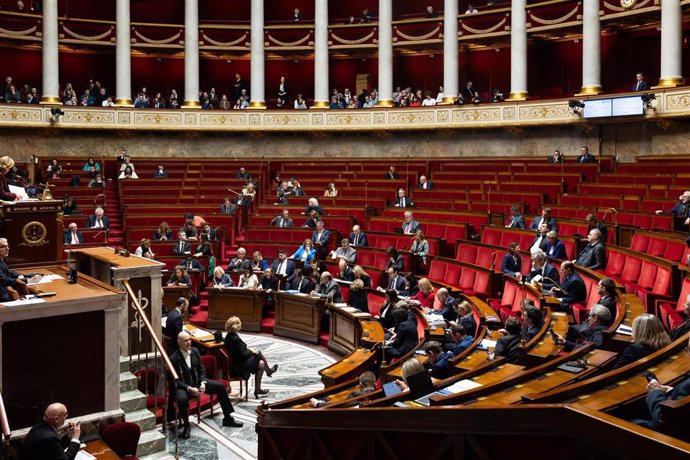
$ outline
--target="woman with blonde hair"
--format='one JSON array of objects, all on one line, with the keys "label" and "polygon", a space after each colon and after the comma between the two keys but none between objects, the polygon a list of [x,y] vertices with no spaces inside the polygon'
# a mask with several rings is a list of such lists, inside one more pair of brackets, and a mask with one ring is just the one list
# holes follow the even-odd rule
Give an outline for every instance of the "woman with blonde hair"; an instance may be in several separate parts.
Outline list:
[{"label": "woman with blonde hair", "polygon": [[172,230],[167,222],[168,221],[162,221],[157,230],[154,232],[153,239],[157,241],[166,241],[172,239]]},{"label": "woman with blonde hair", "polygon": [[429,253],[429,244],[422,230],[417,230],[415,235],[411,246],[410,251],[413,255],[419,258],[420,264],[418,268],[419,272],[426,272],[426,258]]},{"label": "woman with blonde hair", "polygon": [[306,264],[315,258],[316,254],[316,250],[314,249],[313,244],[310,238],[306,238],[300,247],[290,257],[291,259],[300,260]]},{"label": "woman with blonde hair", "polygon": [[410,388],[408,379],[413,376],[420,374],[426,374],[428,377],[428,382],[426,382],[427,387],[433,387],[431,379],[431,375],[417,359],[415,356],[406,360],[403,364],[401,370],[401,374],[404,380],[396,380],[395,382],[403,392],[409,389],[414,394],[416,389]]},{"label": "woman with blonde hair", "polygon": [[612,369],[617,369],[639,360],[649,355],[670,344],[671,340],[660,320],[655,315],[649,314],[642,314],[634,319],[632,326],[632,342],[624,351]]},{"label": "woman with blonde hair", "polygon": [[471,304],[467,301],[463,301],[454,306],[454,310],[458,315],[456,321],[449,321],[450,326],[462,326],[465,330],[467,335],[474,336],[476,335],[477,323],[474,317],[474,312]]},{"label": "woman with blonde hair", "polygon": [[269,368],[266,358],[259,350],[247,347],[246,343],[239,337],[238,333],[241,329],[241,320],[236,316],[232,316],[226,321],[225,326],[227,333],[224,342],[224,347],[231,357],[231,369],[233,374],[247,380],[253,373],[255,377],[255,384],[254,395],[257,399],[261,396],[267,395],[270,391],[261,389],[261,382],[264,371],[269,378],[278,370],[278,363]]},{"label": "woman with blonde hair", "polygon": [[352,307],[357,309],[363,312],[369,313],[367,293],[364,288],[365,287],[363,281],[360,279],[355,279],[350,285],[350,294],[348,300],[348,304]]},{"label": "woman with blonde hair", "polygon": [[213,287],[232,287],[235,285],[229,275],[225,273],[224,269],[219,266],[215,267],[213,271],[212,284]]},{"label": "woman with blonde hair", "polygon": [[301,214],[306,215],[310,215],[311,211],[315,211],[319,213],[319,215],[324,215],[328,214],[320,207],[317,197],[312,197],[308,199],[308,204],[303,213]]},{"label": "woman with blonde hair", "polygon": [[17,195],[9,191],[7,180],[7,176],[11,171],[15,164],[14,160],[8,156],[2,156],[0,159],[0,200],[7,201],[14,201],[19,198],[20,199],[22,198]]},{"label": "woman with blonde hair", "polygon": [[428,309],[433,308],[435,297],[434,289],[430,281],[426,278],[421,278],[418,282],[419,292],[418,290],[417,294],[409,298],[409,300],[414,301],[418,301],[423,308]]},{"label": "woman with blonde hair", "polygon": [[355,265],[352,270],[354,274],[355,278],[355,280],[359,279],[362,281],[365,288],[371,288],[371,279],[367,272],[359,265]]},{"label": "woman with blonde hair", "polygon": [[151,249],[151,239],[145,238],[141,240],[140,246],[136,248],[135,255],[137,256],[150,259],[154,259],[155,255]]}]

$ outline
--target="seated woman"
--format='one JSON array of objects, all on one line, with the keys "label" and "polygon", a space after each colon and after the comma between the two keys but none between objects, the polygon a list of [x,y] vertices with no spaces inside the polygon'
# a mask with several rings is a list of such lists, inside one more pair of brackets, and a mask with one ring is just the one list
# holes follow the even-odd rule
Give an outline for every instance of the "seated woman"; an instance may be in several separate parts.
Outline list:
[{"label": "seated woman", "polygon": [[264,274],[261,279],[260,282],[261,289],[266,292],[265,303],[264,305],[270,308],[274,307],[274,303],[273,292],[278,291],[278,279],[274,275],[273,271],[270,267],[265,269]]},{"label": "seated woman", "polygon": [[416,295],[420,290],[419,282],[416,277],[414,273],[410,272],[404,276],[405,289],[404,290],[404,295],[408,297],[412,297]]},{"label": "seated woman", "polygon": [[361,266],[355,265],[352,269],[354,275],[356,280],[362,280],[364,288],[371,288],[371,278]]},{"label": "seated woman", "polygon": [[290,258],[300,261],[304,262],[306,265],[316,257],[316,251],[313,247],[311,239],[307,238],[300,247],[297,251],[290,256]]},{"label": "seated woman", "polygon": [[520,358],[519,346],[521,342],[521,327],[520,320],[515,317],[509,317],[505,323],[505,335],[498,340],[497,342],[491,359],[501,356],[506,357],[505,363],[517,364]]},{"label": "seated woman", "polygon": [[416,295],[409,298],[410,301],[418,301],[423,309],[429,309],[433,308],[435,297],[434,289],[430,281],[426,278],[423,278],[418,281],[419,290]]},{"label": "seated woman", "polygon": [[162,221],[157,230],[153,233],[153,239],[156,241],[166,241],[172,239],[172,231],[169,225],[166,221]]},{"label": "seated woman", "polygon": [[427,256],[429,253],[429,244],[425,237],[425,233],[421,230],[417,230],[412,243],[410,250],[413,256],[419,257],[419,263],[417,267],[417,274],[426,273]]},{"label": "seated woman", "polygon": [[301,213],[304,215],[309,215],[312,211],[316,211],[320,215],[327,215],[327,214],[320,206],[317,199],[318,198],[312,197],[308,200],[308,204],[304,212]]},{"label": "seated woman", "polygon": [[142,239],[140,244],[137,248],[135,252],[136,256],[142,257],[150,259],[154,259],[155,254],[153,252],[150,247],[151,245],[151,240],[147,238]]},{"label": "seated woman", "polygon": [[229,275],[225,273],[224,269],[221,267],[216,267],[213,271],[212,284],[213,287],[234,287],[234,283]]},{"label": "seated woman", "polygon": [[369,312],[368,305],[368,301],[367,294],[364,288],[364,282],[360,279],[356,279],[349,285],[350,292],[348,302],[350,306],[359,310],[367,313]]},{"label": "seated woman", "polygon": [[336,187],[334,182],[329,183],[329,184],[324,192],[324,197],[329,198],[334,198],[338,196],[338,191]]},{"label": "seated woman", "polygon": [[101,167],[99,163],[94,160],[93,158],[89,158],[82,168],[82,171],[89,171],[93,167],[95,171],[101,171]]},{"label": "seated woman", "polygon": [[385,343],[391,347],[384,349],[386,360],[390,362],[394,358],[399,358],[412,350],[419,342],[416,323],[413,318],[409,317],[407,309],[403,308],[396,308],[393,314],[395,324],[393,336]]},{"label": "seated woman", "polygon": [[320,221],[320,217],[317,211],[311,211],[307,218],[302,226],[302,227],[315,228],[316,228],[318,220],[319,221]]},{"label": "seated woman", "polygon": [[540,309],[533,305],[528,305],[523,310],[523,314],[522,341],[528,342],[537,335],[543,324],[543,315]]},{"label": "seated woman", "polygon": [[168,281],[168,286],[191,286],[192,284],[190,277],[181,266],[176,266]]},{"label": "seated woman", "polygon": [[63,198],[63,202],[62,209],[64,215],[71,215],[80,211],[73,197],[69,195],[65,194]]},{"label": "seated woman", "polygon": [[258,272],[262,272],[268,269],[268,262],[264,259],[259,251],[254,251],[251,262],[251,267],[253,271]]},{"label": "seated woman", "polygon": [[386,253],[389,257],[388,263],[384,270],[387,270],[392,267],[396,266],[399,272],[402,272],[404,267],[404,260],[402,256],[398,252],[396,248],[391,246],[387,248]]},{"label": "seated woman", "polygon": [[375,316],[379,321],[384,329],[389,329],[395,326],[395,321],[392,313],[397,309],[403,307],[407,307],[406,301],[399,299],[397,292],[393,289],[386,289],[385,294],[385,300],[380,310],[380,316]]},{"label": "seated woman", "polygon": [[138,176],[130,166],[127,166],[120,174],[117,179],[138,179]]},{"label": "seated woman", "polygon": [[462,301],[453,307],[458,316],[455,321],[449,321],[450,326],[462,326],[465,330],[467,335],[474,337],[476,334],[477,328],[477,324],[473,313],[473,309],[470,303],[466,301]]},{"label": "seated woman", "polygon": [[620,368],[643,358],[668,345],[671,341],[669,336],[666,332],[662,323],[657,317],[651,314],[642,314],[634,319],[632,326],[632,343],[626,348],[613,367],[614,370]]},{"label": "seated woman", "polygon": [[245,268],[239,278],[238,287],[248,289],[258,289],[259,285],[259,281],[257,277],[253,272],[252,267],[247,267],[249,268]]},{"label": "seated woman", "polygon": [[255,376],[255,388],[254,395],[257,399],[261,396],[268,394],[269,390],[261,389],[261,382],[264,371],[269,378],[277,371],[278,365],[269,366],[265,357],[260,351],[248,348],[245,342],[239,337],[238,333],[241,329],[241,320],[236,316],[232,316],[226,321],[225,328],[227,332],[224,342],[224,346],[231,358],[231,370],[234,375],[247,380],[253,373]]},{"label": "seated woman", "polygon": [[62,172],[62,168],[58,163],[57,159],[53,159],[47,168],[47,178],[50,179],[56,179],[60,178]]},{"label": "seated woman", "polygon": [[[431,375],[417,359],[415,356],[405,361],[402,366],[401,373],[403,380],[396,380],[395,382],[400,388],[403,391],[409,390],[411,399],[418,399],[432,392],[433,390],[433,383],[431,379]],[[413,379],[414,375],[419,377]]]}]

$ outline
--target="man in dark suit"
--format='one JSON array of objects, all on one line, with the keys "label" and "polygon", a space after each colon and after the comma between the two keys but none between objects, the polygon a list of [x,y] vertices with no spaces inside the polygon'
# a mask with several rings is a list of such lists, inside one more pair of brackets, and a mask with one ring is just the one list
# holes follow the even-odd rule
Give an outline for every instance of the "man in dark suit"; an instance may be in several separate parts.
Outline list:
[{"label": "man in dark suit", "polygon": [[406,192],[403,188],[399,188],[397,193],[398,195],[394,202],[395,207],[405,208],[414,207],[414,204],[410,198],[406,196]]},{"label": "man in dark suit", "polygon": [[193,258],[191,254],[187,254],[185,258],[180,261],[179,265],[183,267],[188,272],[191,270],[203,271],[205,270],[202,264],[197,260]]},{"label": "man in dark suit", "polygon": [[339,270],[337,274],[337,278],[341,280],[351,282],[355,280],[355,275],[352,269],[348,265],[346,260],[340,259],[338,264],[339,266]]},{"label": "man in dark suit", "polygon": [[165,327],[163,333],[169,340],[172,352],[178,349],[177,338],[179,334],[183,331],[183,313],[188,307],[189,303],[187,299],[183,297],[177,299],[175,307],[168,314]]},{"label": "man in dark suit", "polygon": [[251,261],[246,258],[246,249],[242,247],[238,248],[236,253],[236,257],[231,260],[228,266],[227,271],[238,271],[240,272],[248,268],[251,268]]},{"label": "man in dark suit", "polygon": [[584,146],[581,149],[581,155],[578,157],[577,162],[580,163],[596,163],[596,159],[593,155],[589,153],[589,151],[588,147]]},{"label": "man in dark suit", "polygon": [[181,229],[178,233],[178,239],[179,241],[172,243],[172,251],[173,255],[178,256],[186,256],[187,254],[191,254],[191,244],[187,240],[186,232]]},{"label": "man in dark suit", "polygon": [[510,244],[508,253],[503,256],[501,267],[501,271],[509,275],[514,276],[521,272],[521,263],[522,261],[519,252],[520,248],[518,242],[512,242]]},{"label": "man in dark suit", "polygon": [[46,408],[42,421],[32,427],[25,439],[19,451],[19,460],[74,460],[80,449],[80,439],[81,431],[79,423],[68,422],[66,435],[60,439],[58,431],[65,423],[68,413],[67,409],[62,403],[53,403]]},{"label": "man in dark suit", "polygon": [[364,247],[368,246],[368,242],[366,234],[362,231],[359,225],[354,225],[348,239],[349,239],[351,245],[354,246],[364,246]]},{"label": "man in dark suit", "polygon": [[402,230],[404,234],[411,235],[415,235],[420,228],[420,224],[414,220],[412,211],[406,211],[404,214],[404,221],[402,224]]},{"label": "man in dark suit", "polygon": [[270,266],[270,267],[276,275],[282,275],[287,277],[291,277],[294,275],[296,266],[294,261],[287,258],[287,254],[286,250],[282,249],[279,252],[278,259],[275,259]]},{"label": "man in dark suit", "polygon": [[294,224],[293,220],[289,216],[289,212],[287,209],[283,209],[281,214],[273,219],[270,224],[271,227],[286,228],[293,228]]},{"label": "man in dark suit", "polygon": [[575,262],[577,265],[582,266],[591,270],[599,270],[605,268],[606,264],[606,255],[604,245],[600,240],[601,234],[598,229],[593,229],[589,231],[587,238],[589,243],[581,252]]},{"label": "man in dark suit", "polygon": [[557,270],[547,260],[545,254],[541,251],[532,252],[531,260],[532,258],[532,268],[528,275],[524,278],[526,282],[531,282],[536,276],[541,276],[540,282],[542,283],[543,289],[550,290],[559,283],[559,275]]},{"label": "man in dark suit", "polygon": [[616,287],[615,282],[612,278],[605,277],[600,280],[598,284],[598,293],[601,299],[596,303],[609,309],[611,321],[615,319],[617,314],[617,310]]},{"label": "man in dark suit", "polygon": [[635,420],[633,422],[651,429],[657,430],[663,427],[661,403],[668,400],[678,400],[690,395],[690,378],[683,381],[675,387],[663,385],[654,378],[647,384],[647,395],[645,399],[646,404],[652,419],[651,421]]},{"label": "man in dark suit", "polygon": [[[177,339],[179,348],[170,356],[170,360],[179,377],[174,386],[171,386],[171,402],[173,397],[177,398],[179,413],[183,422],[183,431],[180,437],[187,440],[190,436],[189,411],[189,397],[199,398],[203,392],[217,396],[221,405],[224,416],[222,424],[227,427],[242,427],[242,423],[235,420],[231,415],[234,410],[229,398],[225,387],[221,383],[207,379],[205,369],[201,362],[201,357],[199,351],[191,346],[191,336],[186,332],[181,332]],[[169,403],[168,410],[168,420],[175,418],[174,409]]]},{"label": "man in dark suit", "polygon": [[569,311],[572,304],[580,303],[585,301],[587,297],[586,287],[580,275],[576,273],[574,264],[570,261],[566,261],[561,264],[561,287],[554,287],[552,290],[556,297],[561,298],[561,306],[564,311]]},{"label": "man in dark suit", "polygon": [[636,74],[636,80],[633,84],[631,90],[632,91],[647,91],[650,89],[649,85],[644,79],[644,75],[641,71]]},{"label": "man in dark suit", "polygon": [[63,244],[84,244],[85,240],[83,234],[79,231],[76,223],[70,223],[67,230],[63,232]]},{"label": "man in dark suit", "polygon": [[511,220],[507,223],[506,228],[514,228],[525,229],[525,222],[524,218],[520,213],[519,208],[514,205],[510,207]]},{"label": "man in dark suit", "polygon": [[319,296],[332,299],[332,303],[342,303],[343,301],[342,293],[341,293],[339,285],[334,281],[332,275],[326,271],[321,274],[320,281],[313,292],[314,294],[318,294]]},{"label": "man in dark suit", "polygon": [[547,232],[547,242],[546,247],[544,251],[549,259],[553,259],[564,260],[567,258],[567,255],[564,243],[558,239],[558,235],[556,231],[550,230],[552,231]]},{"label": "man in dark suit", "polygon": [[451,296],[446,288],[439,288],[436,293],[436,297],[442,307],[441,309],[436,310],[432,310],[432,313],[439,314],[443,316],[446,321],[455,321],[458,316],[454,309],[456,304],[456,300]]},{"label": "man in dark suit", "polygon": [[291,18],[291,20],[296,22],[302,20],[303,18],[302,13],[301,13],[299,8],[295,8],[293,14]]},{"label": "man in dark suit", "polygon": [[0,238],[0,285],[3,289],[3,292],[0,297],[4,302],[10,300],[7,294],[6,288],[10,287],[17,291],[18,294],[25,295],[29,293],[26,284],[28,282],[36,282],[40,280],[41,276],[37,275],[32,278],[28,279],[21,274],[10,269],[5,261],[9,254],[9,244],[7,238]]},{"label": "man in dark suit", "polygon": [[318,259],[324,259],[327,253],[328,253],[327,248],[329,244],[330,240],[330,232],[324,228],[324,224],[323,221],[318,221],[316,225],[316,230],[312,234],[312,241],[316,249]]},{"label": "man in dark suit", "polygon": [[294,274],[288,281],[289,289],[297,291],[304,294],[308,294],[314,291],[315,285],[311,278],[303,275],[303,269],[296,268]]},{"label": "man in dark suit", "polygon": [[87,219],[87,228],[101,228],[107,230],[110,228],[109,223],[109,218],[104,215],[104,210],[99,207],[95,209],[94,215],[88,216]]},{"label": "man in dark suit", "polygon": [[395,170],[395,168],[394,166],[390,166],[389,170],[387,172],[384,176],[385,179],[389,179],[393,180],[398,179],[398,176]]},{"label": "man in dark suit", "polygon": [[534,240],[530,244],[529,249],[530,253],[540,249],[542,252],[546,252],[548,241],[547,237],[548,229],[548,224],[542,223],[539,228]]},{"label": "man in dark suit", "polygon": [[597,228],[600,232],[600,239],[603,243],[607,243],[608,234],[608,230],[606,226],[603,222],[598,221],[595,214],[588,214],[585,219],[588,224],[588,231]]},{"label": "man in dark suit", "polygon": [[466,86],[461,93],[462,99],[465,104],[472,104],[470,103],[477,104],[481,102],[479,94],[475,89],[472,81],[468,81]]},{"label": "man in dark suit", "polygon": [[603,332],[611,320],[610,313],[607,308],[597,304],[593,306],[589,313],[587,321],[576,325],[570,325],[565,339],[556,333],[556,343],[565,345],[564,349],[567,353],[587,342],[592,342],[596,348],[601,348],[603,341]]},{"label": "man in dark suit", "polygon": [[550,230],[557,231],[557,226],[556,219],[551,216],[551,208],[543,208],[542,211],[541,216],[536,217],[532,222],[530,226],[530,230],[538,230],[541,223],[546,223]]},{"label": "man in dark suit", "polygon": [[387,268],[388,279],[387,284],[387,289],[393,289],[399,294],[397,295],[402,295],[405,289],[405,281],[404,277],[400,276],[399,273],[398,268],[394,266]]},{"label": "man in dark suit", "polygon": [[427,190],[432,188],[432,183],[428,180],[426,176],[422,175],[421,177],[420,175],[419,181],[418,188],[423,190]]},{"label": "man in dark suit", "polygon": [[404,355],[413,349],[419,342],[415,320],[409,317],[407,309],[403,308],[398,308],[393,311],[393,316],[396,324],[394,333],[391,339],[385,343],[390,347],[385,349],[385,356],[387,361]]}]

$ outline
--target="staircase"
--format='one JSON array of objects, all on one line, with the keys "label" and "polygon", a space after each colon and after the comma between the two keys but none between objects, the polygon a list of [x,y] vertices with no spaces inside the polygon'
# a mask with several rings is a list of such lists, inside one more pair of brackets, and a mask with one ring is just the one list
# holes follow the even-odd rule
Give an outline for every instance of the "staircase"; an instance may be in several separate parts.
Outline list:
[{"label": "staircase", "polygon": [[104,191],[106,199],[106,207],[110,225],[110,230],[108,233],[108,244],[113,247],[121,247],[125,244],[123,227],[122,222],[122,216],[118,191],[118,181],[107,181]]},{"label": "staircase", "polygon": [[141,459],[172,459],[173,457],[168,454],[166,448],[166,438],[156,426],[156,418],[153,413],[146,408],[146,396],[137,389],[138,379],[129,370],[129,359],[126,357],[120,357],[120,407],[125,413],[125,419],[126,421],[135,423],[141,427],[141,434],[137,450],[137,456]]}]

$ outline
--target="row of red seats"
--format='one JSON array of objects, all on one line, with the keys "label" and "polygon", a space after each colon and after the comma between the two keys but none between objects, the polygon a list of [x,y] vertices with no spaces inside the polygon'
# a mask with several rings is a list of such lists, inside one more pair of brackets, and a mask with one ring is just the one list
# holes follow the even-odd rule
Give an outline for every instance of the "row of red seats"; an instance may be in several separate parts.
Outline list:
[{"label": "row of red seats", "polygon": [[670,261],[687,265],[690,249],[685,241],[670,238],[670,237],[665,238],[652,232],[636,231],[632,238],[630,250],[653,256],[662,258]]},{"label": "row of red seats", "polygon": [[464,294],[470,296],[476,296],[482,298],[486,298],[491,295],[491,271],[480,267],[472,266],[448,259],[434,258],[430,263],[427,278],[431,281],[458,290]]}]

